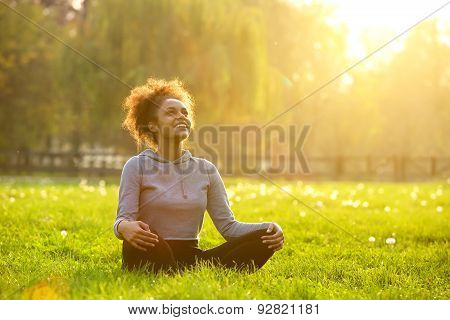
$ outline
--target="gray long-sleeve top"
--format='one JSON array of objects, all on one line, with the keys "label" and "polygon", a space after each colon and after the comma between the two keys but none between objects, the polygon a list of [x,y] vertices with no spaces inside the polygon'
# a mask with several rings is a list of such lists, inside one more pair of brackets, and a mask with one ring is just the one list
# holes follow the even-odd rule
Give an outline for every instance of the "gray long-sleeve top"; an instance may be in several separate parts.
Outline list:
[{"label": "gray long-sleeve top", "polygon": [[117,238],[123,240],[122,236],[116,228],[121,220],[134,221],[138,220],[147,223],[151,230],[155,230],[163,239],[172,240],[199,240],[198,235],[202,229],[205,209],[207,210],[215,226],[223,237],[227,240],[243,235],[254,230],[265,229],[269,228],[270,222],[254,223],[237,222],[231,209],[223,181],[215,165],[206,159],[193,157],[188,150],[183,150],[182,156],[174,161],[165,160],[149,148],[139,154],[130,158],[124,165],[120,182],[117,214],[114,224],[114,232]]}]

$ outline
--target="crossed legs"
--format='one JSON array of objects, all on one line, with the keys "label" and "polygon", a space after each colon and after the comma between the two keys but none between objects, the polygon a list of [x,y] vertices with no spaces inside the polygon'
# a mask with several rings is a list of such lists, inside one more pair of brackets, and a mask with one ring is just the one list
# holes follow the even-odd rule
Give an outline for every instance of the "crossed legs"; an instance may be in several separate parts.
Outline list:
[{"label": "crossed legs", "polygon": [[268,235],[265,229],[261,230],[257,230],[242,236],[226,242],[216,247],[203,251],[201,259],[213,262],[216,265],[221,265],[231,269],[235,267],[239,270],[246,270],[253,272],[261,268],[275,252],[273,250],[268,248],[268,245],[262,243],[261,236]]},{"label": "crossed legs", "polygon": [[194,265],[200,260],[211,262],[213,265],[220,266],[253,272],[261,268],[275,252],[262,242],[261,236],[268,235],[265,229],[254,231],[226,242],[216,247],[206,250],[190,246],[187,241],[173,240],[164,240],[159,235],[159,242],[147,252],[135,248],[125,240],[123,241],[122,254],[122,268],[127,270],[142,269],[156,273],[162,270],[171,272],[186,267]]},{"label": "crossed legs", "polygon": [[[130,243],[123,239],[122,252],[122,268],[130,271],[138,269],[142,269],[156,273],[163,270],[168,271],[177,269],[177,263],[171,248],[167,242],[163,238],[158,235],[159,242],[155,244],[155,247],[149,248],[147,252],[145,252],[134,247]],[[152,232],[157,234],[153,229]]]}]

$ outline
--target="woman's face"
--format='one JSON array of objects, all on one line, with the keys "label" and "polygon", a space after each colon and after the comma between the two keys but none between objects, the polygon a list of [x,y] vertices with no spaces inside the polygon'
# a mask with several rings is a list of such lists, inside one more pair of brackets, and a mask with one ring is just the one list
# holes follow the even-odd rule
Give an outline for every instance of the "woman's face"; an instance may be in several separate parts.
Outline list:
[{"label": "woman's face", "polygon": [[158,110],[157,114],[158,122],[156,127],[150,128],[152,131],[157,133],[158,137],[167,140],[181,141],[185,139],[189,136],[191,127],[191,123],[189,119],[188,109],[186,107],[183,102],[174,98],[166,98],[163,102]]}]

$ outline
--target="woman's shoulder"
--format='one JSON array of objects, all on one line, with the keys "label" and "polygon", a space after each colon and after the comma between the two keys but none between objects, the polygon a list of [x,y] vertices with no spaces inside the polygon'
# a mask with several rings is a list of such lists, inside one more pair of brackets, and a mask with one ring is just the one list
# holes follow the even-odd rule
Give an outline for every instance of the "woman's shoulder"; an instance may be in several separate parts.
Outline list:
[{"label": "woman's shoulder", "polygon": [[126,160],[123,166],[123,170],[122,170],[124,174],[129,174],[138,175],[140,172],[140,161],[142,160],[138,155],[134,155],[132,156]]},{"label": "woman's shoulder", "polygon": [[196,162],[199,167],[200,168],[206,170],[206,172],[211,173],[218,169],[217,168],[213,162],[204,158],[192,156],[191,159],[192,159]]},{"label": "woman's shoulder", "polygon": [[138,165],[139,161],[139,155],[134,155],[130,157],[125,161],[124,166],[124,167],[127,166],[134,166]]},{"label": "woman's shoulder", "polygon": [[208,165],[215,165],[212,162],[202,157],[192,156],[191,157],[193,160],[198,162],[201,163]]}]

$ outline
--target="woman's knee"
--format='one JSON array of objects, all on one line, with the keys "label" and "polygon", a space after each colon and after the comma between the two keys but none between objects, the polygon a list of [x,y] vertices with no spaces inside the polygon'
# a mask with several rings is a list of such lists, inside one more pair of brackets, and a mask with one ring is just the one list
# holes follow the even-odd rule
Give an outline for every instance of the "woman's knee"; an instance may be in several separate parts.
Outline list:
[{"label": "woman's knee", "polygon": [[225,261],[231,261],[234,263],[245,265],[252,265],[253,263],[260,267],[274,254],[274,251],[271,249],[259,239],[254,240],[245,242],[228,253],[224,258]]},{"label": "woman's knee", "polygon": [[275,233],[275,232],[273,229],[270,233],[266,231],[268,230],[266,229],[260,229],[248,233],[239,237],[234,239],[233,241],[236,241],[242,243],[242,242],[249,241],[260,240],[262,244],[263,239],[260,238],[263,236],[271,235]]},{"label": "woman's knee", "polygon": [[144,269],[146,270],[151,269],[152,272],[156,273],[163,269],[173,268],[175,264],[175,261],[173,253],[169,245],[165,241],[161,241],[156,244],[155,247],[150,247],[145,251],[136,248],[124,239],[122,249],[122,269],[132,270],[139,269]]}]

